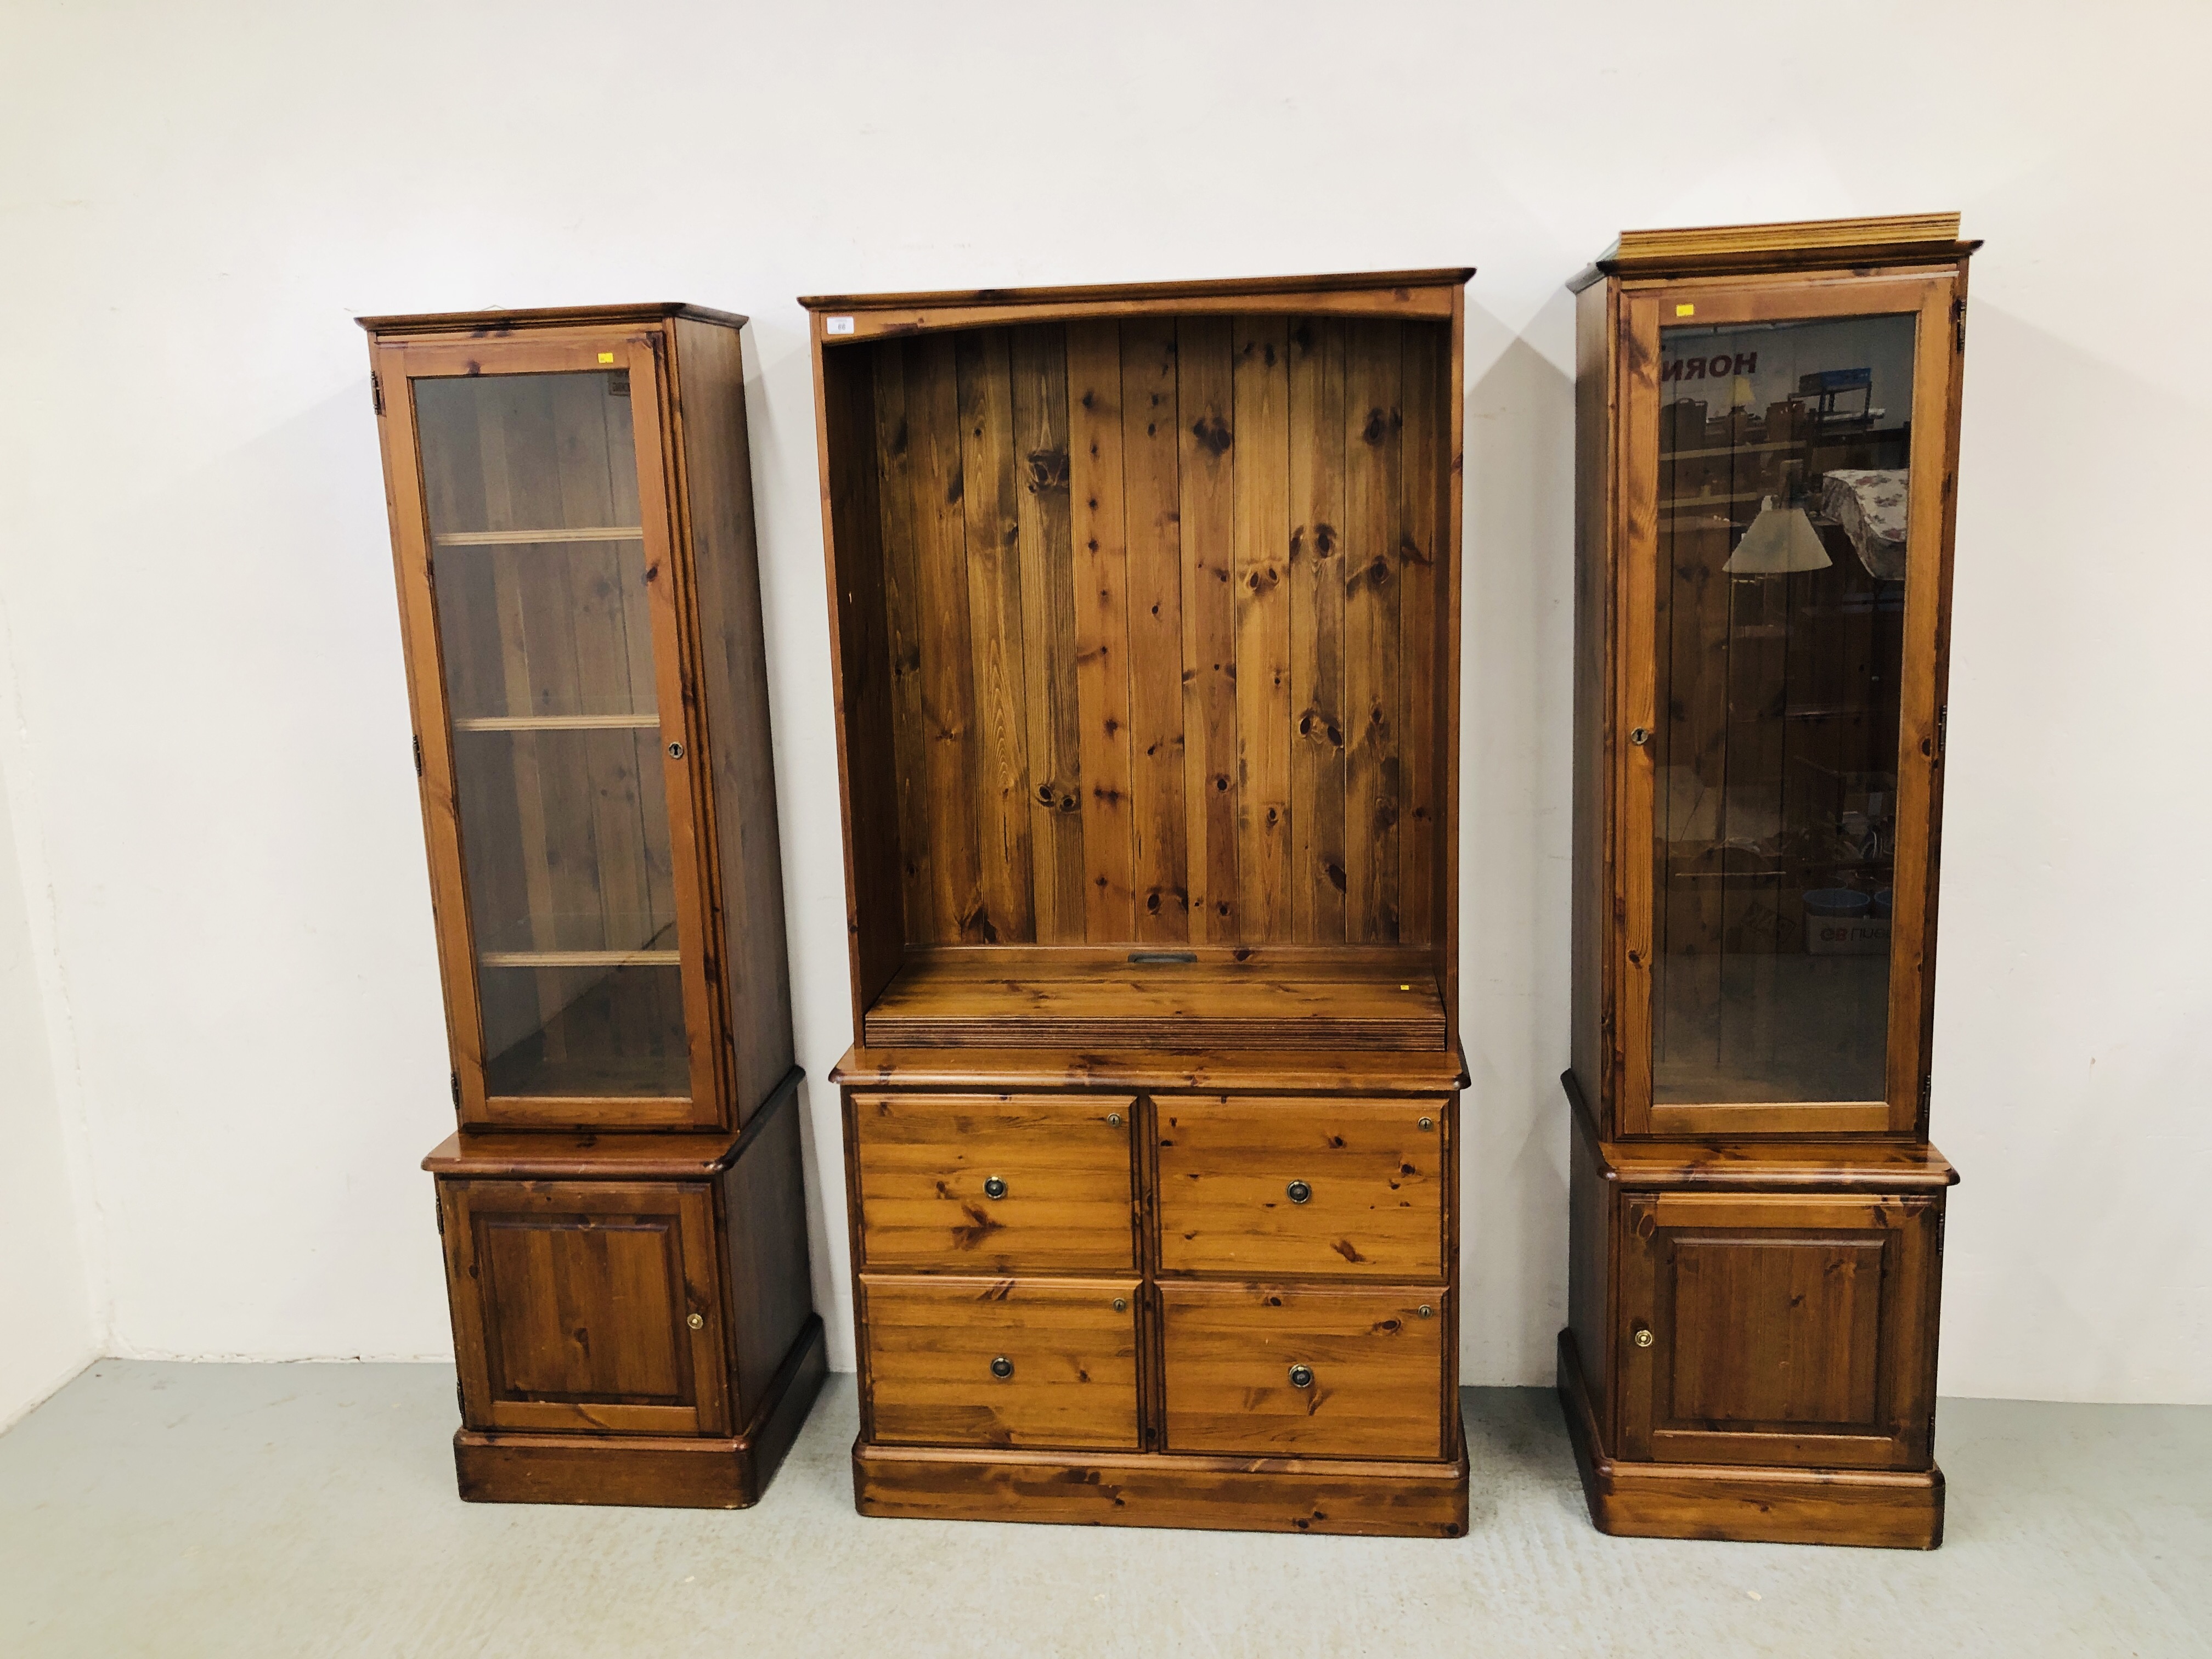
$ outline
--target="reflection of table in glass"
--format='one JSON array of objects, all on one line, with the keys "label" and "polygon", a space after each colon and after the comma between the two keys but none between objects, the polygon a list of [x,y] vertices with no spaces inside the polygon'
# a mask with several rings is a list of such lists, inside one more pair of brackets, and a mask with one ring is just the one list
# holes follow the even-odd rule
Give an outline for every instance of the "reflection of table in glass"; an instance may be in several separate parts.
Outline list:
[{"label": "reflection of table in glass", "polygon": [[[1828,973],[1803,972],[1803,892],[1889,884],[1891,870],[1868,859],[1893,814],[1893,789],[1845,785],[1895,770],[1904,617],[1901,588],[1873,574],[1820,505],[1820,479],[1907,458],[1915,318],[1893,314],[1662,328],[1662,358],[1740,368],[1733,395],[1747,401],[1760,383],[1790,388],[1763,408],[1744,400],[1718,414],[1686,396],[1659,405],[1656,685],[1655,933],[1651,981],[1655,1101],[1872,1100],[1884,1087],[1887,963],[1875,957]],[[1746,572],[1734,556],[1762,511],[1805,514],[1802,554]],[[1905,417],[1885,430],[1870,424],[1877,369],[1834,365],[1878,364],[1884,407]]]}]

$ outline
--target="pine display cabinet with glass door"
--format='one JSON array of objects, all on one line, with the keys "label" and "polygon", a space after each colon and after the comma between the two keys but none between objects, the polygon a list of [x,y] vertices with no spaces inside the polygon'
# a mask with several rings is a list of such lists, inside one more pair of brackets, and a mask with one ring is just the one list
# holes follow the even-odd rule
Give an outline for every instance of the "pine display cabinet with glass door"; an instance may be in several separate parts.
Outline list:
[{"label": "pine display cabinet with glass door", "polygon": [[1933,1392],[1943,1195],[1955,1175],[1926,1141],[1950,565],[1966,262],[1954,215],[1626,234],[1579,286],[1572,1066],[1565,1080],[1575,1117],[1571,1322],[1561,1339],[1561,1382],[1594,1518],[1607,1531],[1932,1547],[1941,1537],[1942,1481],[1933,1459]]},{"label": "pine display cabinet with glass door", "polygon": [[838,691],[855,1046],[841,1061],[861,1376],[855,1498],[868,1514],[1457,1536],[1468,1524],[1468,1466],[1457,1411],[1456,743],[1462,270],[1328,277],[811,299]]},{"label": "pine display cabinet with glass door", "polygon": [[436,1177],[461,1383],[456,1460],[469,1498],[734,1506],[753,1502],[789,1443],[824,1372],[823,1338],[808,1287],[789,1002],[738,319],[679,306],[368,319],[459,1130],[425,1161]]}]

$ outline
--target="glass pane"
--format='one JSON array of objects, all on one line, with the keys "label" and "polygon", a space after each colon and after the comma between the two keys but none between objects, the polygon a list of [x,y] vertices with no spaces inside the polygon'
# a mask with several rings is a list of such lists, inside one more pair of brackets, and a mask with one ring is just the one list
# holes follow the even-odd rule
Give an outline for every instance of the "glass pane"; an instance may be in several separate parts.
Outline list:
[{"label": "glass pane", "polygon": [[1662,1103],[1874,1100],[1884,1098],[1914,318],[1904,315],[1662,331],[1659,465],[1653,1000],[1654,1100]]},{"label": "glass pane", "polygon": [[433,566],[481,996],[489,1094],[684,1097],[690,1088],[628,379],[619,372],[417,380],[414,391],[433,544]]}]

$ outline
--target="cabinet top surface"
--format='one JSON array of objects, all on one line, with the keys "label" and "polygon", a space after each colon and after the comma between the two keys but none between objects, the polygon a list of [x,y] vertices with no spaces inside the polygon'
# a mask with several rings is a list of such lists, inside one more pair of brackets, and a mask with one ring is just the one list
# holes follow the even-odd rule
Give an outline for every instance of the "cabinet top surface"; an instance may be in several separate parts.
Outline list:
[{"label": "cabinet top surface", "polygon": [[1598,259],[1569,285],[1578,290],[1602,276],[1639,277],[1802,269],[1816,264],[1929,264],[1964,258],[1981,244],[1959,239],[1960,215],[1952,212],[1802,222],[1624,231]]},{"label": "cabinet top surface", "polygon": [[1601,1142],[1598,1149],[1605,1172],[1625,1188],[1671,1189],[1688,1188],[1865,1188],[1878,1189],[1936,1190],[1957,1183],[1957,1171],[1935,1147],[1925,1143],[1787,1139],[1759,1142]]},{"label": "cabinet top surface", "polygon": [[1336,291],[1452,287],[1464,284],[1475,272],[1472,266],[1409,270],[1075,286],[993,288],[958,290],[800,296],[798,303],[811,311],[854,311],[1064,302],[1148,301]]},{"label": "cabinet top surface", "polygon": [[627,304],[489,310],[455,313],[362,316],[355,320],[373,337],[388,335],[465,334],[475,337],[496,338],[534,328],[659,322],[678,318],[711,322],[730,327],[742,327],[748,319],[742,315],[677,301],[648,301]]},{"label": "cabinet top surface", "polygon": [[638,1134],[533,1132],[456,1133],[424,1157],[422,1168],[436,1174],[484,1177],[602,1178],[699,1178],[717,1171],[732,1159],[740,1138],[735,1132]]}]

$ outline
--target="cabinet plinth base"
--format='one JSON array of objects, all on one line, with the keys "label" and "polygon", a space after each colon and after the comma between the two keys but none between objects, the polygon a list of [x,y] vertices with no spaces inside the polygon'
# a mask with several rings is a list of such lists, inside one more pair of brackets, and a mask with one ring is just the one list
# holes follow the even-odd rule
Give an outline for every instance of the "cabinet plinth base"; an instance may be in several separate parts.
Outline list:
[{"label": "cabinet plinth base", "polygon": [[1330,1459],[1257,1458],[1168,1454],[1051,1453],[883,1445],[855,1441],[853,1455],[856,1508],[865,1516],[885,1517],[1000,1521],[1452,1539],[1466,1534],[1468,1522],[1468,1464],[1463,1448],[1455,1462],[1396,1462]]},{"label": "cabinet plinth base", "polygon": [[489,1432],[462,1429],[453,1437],[459,1495],[466,1501],[729,1509],[747,1508],[758,1501],[795,1440],[827,1374],[825,1336],[821,1319],[813,1316],[781,1366],[746,1431],[731,1437]]},{"label": "cabinet plinth base", "polygon": [[1558,1389],[1592,1521],[1601,1533],[1626,1536],[1933,1549],[1942,1541],[1944,1480],[1939,1468],[1912,1472],[1635,1462],[1611,1459],[1606,1453],[1571,1331],[1562,1331],[1559,1342]]}]

